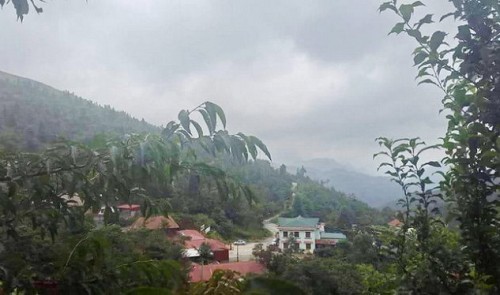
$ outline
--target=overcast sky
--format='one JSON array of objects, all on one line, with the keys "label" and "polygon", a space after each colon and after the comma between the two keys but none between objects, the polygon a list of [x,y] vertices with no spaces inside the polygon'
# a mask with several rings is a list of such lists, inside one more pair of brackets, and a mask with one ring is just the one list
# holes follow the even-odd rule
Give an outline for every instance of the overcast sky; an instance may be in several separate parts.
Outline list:
[{"label": "overcast sky", "polygon": [[367,173],[375,174],[377,163],[372,160],[372,154],[379,150],[374,140],[378,136],[398,137],[419,136],[429,142],[434,142],[445,133],[445,120],[439,113],[441,94],[430,86],[417,87],[411,55],[415,43],[403,36],[386,36],[397,19],[389,13],[379,14],[376,9],[381,2],[373,0],[326,0],[322,1],[262,0],[241,1],[139,0],[132,1],[118,0],[96,1],[71,0],[67,1],[49,1],[40,15],[31,12],[22,24],[17,21],[11,4],[0,11],[0,70],[37,80],[63,90],[67,90],[102,104],[107,104],[158,125],[165,124],[176,117],[179,110],[192,108],[208,99],[220,105],[225,110],[230,131],[256,135],[268,145],[275,163],[297,163],[303,160],[321,157],[333,158]]}]

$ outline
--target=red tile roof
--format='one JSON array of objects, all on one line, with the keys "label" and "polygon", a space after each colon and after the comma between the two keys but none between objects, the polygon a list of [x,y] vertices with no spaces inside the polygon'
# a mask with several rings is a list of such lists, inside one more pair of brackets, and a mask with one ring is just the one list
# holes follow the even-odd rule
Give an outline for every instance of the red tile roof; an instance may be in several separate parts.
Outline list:
[{"label": "red tile roof", "polygon": [[332,239],[321,239],[319,240],[315,240],[316,244],[319,245],[336,245],[336,241]]},{"label": "red tile roof", "polygon": [[136,204],[122,204],[116,207],[121,210],[138,211],[140,210],[140,205]]},{"label": "red tile roof", "polygon": [[197,264],[194,264],[190,273],[190,281],[195,282],[206,281],[210,279],[214,271],[219,270],[230,270],[238,272],[241,275],[246,275],[251,273],[260,274],[265,272],[265,267],[261,264],[255,261],[246,261],[244,262],[238,262],[218,264],[214,264],[206,265],[202,266]]},{"label": "red tile roof", "polygon": [[186,229],[188,230],[181,230],[177,233],[179,233],[179,235],[190,238],[192,240],[201,240],[205,239],[205,236],[198,231],[196,230],[192,230]]},{"label": "red tile roof", "polygon": [[401,221],[396,218],[394,219],[389,222],[388,221],[388,225],[394,227],[398,227],[402,225],[403,223]]},{"label": "red tile roof", "polygon": [[206,238],[207,239],[199,240],[186,240],[185,243],[186,248],[192,248],[199,249],[201,245],[201,244],[206,243],[211,247],[209,248],[213,251],[224,250],[229,250],[228,246],[222,242],[217,240]]},{"label": "red tile roof", "polygon": [[169,216],[170,217],[160,216],[153,216],[147,219],[143,217],[138,218],[131,226],[130,228],[133,229],[145,228],[148,229],[161,229],[165,228],[174,229],[178,229],[179,227],[175,220]]},{"label": "red tile roof", "polygon": [[224,243],[218,240],[207,238],[201,233],[196,230],[180,230],[178,235],[189,238],[185,242],[186,248],[192,248],[199,249],[202,243],[207,243],[210,247],[212,251],[223,250],[229,250],[229,247]]}]

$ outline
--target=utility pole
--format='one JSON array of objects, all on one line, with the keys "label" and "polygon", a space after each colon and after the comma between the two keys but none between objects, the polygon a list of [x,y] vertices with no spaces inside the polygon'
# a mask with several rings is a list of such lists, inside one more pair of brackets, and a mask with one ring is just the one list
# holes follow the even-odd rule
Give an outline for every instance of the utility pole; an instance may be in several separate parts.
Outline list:
[{"label": "utility pole", "polygon": [[237,246],[237,262],[239,262],[239,244],[235,245]]}]

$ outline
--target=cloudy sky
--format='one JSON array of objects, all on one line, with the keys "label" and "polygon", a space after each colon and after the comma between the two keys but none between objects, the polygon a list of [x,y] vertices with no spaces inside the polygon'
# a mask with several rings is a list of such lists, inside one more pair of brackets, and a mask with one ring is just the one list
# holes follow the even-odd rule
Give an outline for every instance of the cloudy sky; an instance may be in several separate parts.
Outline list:
[{"label": "cloudy sky", "polygon": [[[179,110],[192,108],[207,99],[219,104],[225,110],[230,131],[240,131],[258,136],[267,144],[276,163],[297,163],[303,160],[321,157],[333,158],[367,173],[374,174],[377,163],[372,160],[372,154],[379,150],[373,139],[379,136],[397,137],[406,136],[419,136],[432,143],[445,132],[445,119],[437,113],[440,107],[440,93],[430,86],[417,87],[411,54],[414,44],[409,38],[386,35],[397,19],[389,13],[379,14],[376,9],[381,2],[374,0],[313,0],[309,1],[279,0],[214,0],[210,1],[172,0],[118,0],[96,1],[71,0],[67,1],[50,1],[44,6],[44,14],[30,13],[22,24],[17,21],[12,5],[5,6],[0,13],[0,70],[37,80],[63,90],[67,90],[102,104],[107,104],[158,125],[165,124],[176,117]],[[446,8],[431,6],[429,10],[445,12]]]}]

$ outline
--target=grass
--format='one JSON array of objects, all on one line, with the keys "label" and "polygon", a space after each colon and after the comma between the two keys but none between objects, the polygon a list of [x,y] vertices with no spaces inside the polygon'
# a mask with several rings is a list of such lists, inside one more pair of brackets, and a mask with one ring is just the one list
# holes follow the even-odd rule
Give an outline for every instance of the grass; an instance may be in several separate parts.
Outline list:
[{"label": "grass", "polygon": [[241,228],[235,231],[235,239],[243,239],[249,241],[256,241],[264,239],[272,236],[272,233],[268,230],[264,228],[247,228],[243,229]]}]

